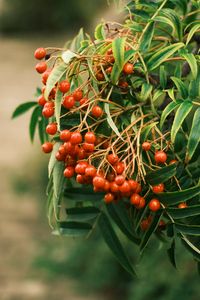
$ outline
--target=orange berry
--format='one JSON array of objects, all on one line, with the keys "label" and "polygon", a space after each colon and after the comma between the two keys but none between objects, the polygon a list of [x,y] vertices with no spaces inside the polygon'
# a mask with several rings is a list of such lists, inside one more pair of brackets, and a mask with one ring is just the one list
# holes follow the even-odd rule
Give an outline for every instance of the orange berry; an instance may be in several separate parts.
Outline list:
[{"label": "orange berry", "polygon": [[152,199],[149,203],[148,205],[150,210],[156,212],[154,211],[158,211],[161,207],[160,202],[158,199]]},{"label": "orange berry", "polygon": [[164,187],[165,188],[163,183],[161,183],[155,186],[152,186],[152,190],[155,194],[162,193],[164,191]]}]

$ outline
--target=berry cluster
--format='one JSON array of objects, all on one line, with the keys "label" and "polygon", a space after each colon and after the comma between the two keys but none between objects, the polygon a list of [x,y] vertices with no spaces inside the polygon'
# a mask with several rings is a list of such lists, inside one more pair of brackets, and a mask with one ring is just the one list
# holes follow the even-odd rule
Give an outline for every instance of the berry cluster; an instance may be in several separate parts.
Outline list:
[{"label": "berry cluster", "polygon": [[[41,95],[38,99],[38,103],[42,108],[42,114],[45,118],[50,119],[49,123],[46,128],[46,133],[52,137],[52,141],[45,142],[42,146],[43,152],[49,153],[53,150],[54,140],[54,136],[58,137],[61,143],[56,155],[56,159],[64,163],[65,167],[63,176],[69,179],[75,177],[78,184],[88,184],[93,186],[94,192],[105,192],[104,199],[105,203],[117,202],[121,199],[129,199],[129,205],[133,205],[138,210],[142,209],[148,205],[150,211],[155,212],[161,208],[161,204],[159,200],[152,196],[151,200],[147,202],[145,195],[147,189],[140,176],[135,176],[131,169],[130,165],[131,159],[128,165],[123,155],[123,150],[122,146],[117,147],[118,143],[112,141],[112,137],[107,137],[97,134],[87,125],[87,128],[81,128],[59,130],[54,118],[55,110],[55,99],[57,91],[61,92],[63,96],[62,101],[62,107],[65,111],[66,117],[69,112],[79,112],[83,118],[89,116],[94,119],[94,124],[104,115],[104,111],[97,101],[93,101],[93,98],[89,99],[90,90],[84,92],[84,88],[80,87],[73,89],[69,79],[64,79],[56,83],[46,100],[44,95],[48,78],[54,68],[49,69],[46,62],[39,62],[36,66],[36,71],[42,75],[42,83],[44,84]],[[142,143],[141,148],[144,153],[153,153],[154,157],[154,163],[158,165],[166,164],[167,158],[166,152],[162,150],[152,149],[152,142],[146,141]],[[104,68],[107,74],[112,73],[113,64],[115,60],[113,54],[112,49],[109,49],[104,57]],[[134,67],[132,63],[127,62],[123,67],[121,80],[119,82],[119,87],[127,88],[128,83],[123,80],[123,76],[130,75],[134,72]],[[163,183],[149,187],[153,194],[162,193],[165,188]],[[47,56],[45,48],[38,48],[35,52],[35,58],[41,60]],[[97,66],[94,67],[97,81],[102,81],[105,79],[104,74]],[[148,218],[143,220],[141,224],[142,229],[148,228],[152,218]],[[177,162],[172,160],[169,164]]]}]

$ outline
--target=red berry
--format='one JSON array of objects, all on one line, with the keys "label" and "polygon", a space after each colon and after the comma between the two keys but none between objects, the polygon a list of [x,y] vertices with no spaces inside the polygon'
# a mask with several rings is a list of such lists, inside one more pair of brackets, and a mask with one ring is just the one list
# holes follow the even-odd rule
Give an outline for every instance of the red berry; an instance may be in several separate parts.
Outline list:
[{"label": "red berry", "polygon": [[82,135],[78,132],[73,132],[71,135],[70,143],[71,142],[73,144],[80,144],[82,141]]},{"label": "red berry", "polygon": [[179,209],[183,209],[188,207],[186,203],[184,202],[183,202],[179,204],[178,207]]},{"label": "red berry", "polygon": [[60,138],[61,140],[66,142],[70,140],[71,136],[71,132],[70,131],[66,129],[66,130],[61,131],[60,134]]},{"label": "red berry", "polygon": [[37,48],[34,53],[35,58],[39,60],[43,59],[46,55],[46,50],[43,48]]},{"label": "red berry", "polygon": [[63,93],[67,93],[70,89],[70,85],[69,81],[65,80],[64,80],[60,82],[59,86],[59,90]]},{"label": "red berry", "polygon": [[64,177],[69,178],[73,177],[75,172],[74,169],[74,167],[70,166],[69,166],[65,168],[64,173]]},{"label": "red berry", "polygon": [[160,202],[158,199],[152,199],[149,203],[148,205],[150,210],[156,212],[154,211],[158,211],[160,208],[161,207]]},{"label": "red berry", "polygon": [[42,82],[45,86],[46,84],[46,83],[50,74],[52,70],[50,69],[46,70],[42,75]]},{"label": "red berry", "polygon": [[36,64],[35,68],[37,72],[41,74],[45,72],[47,70],[47,66],[46,62],[40,62]]},{"label": "red berry", "polygon": [[139,205],[136,205],[136,207],[137,209],[141,209],[145,207],[146,201],[143,197],[140,197],[140,201]]},{"label": "red berry", "polygon": [[135,193],[131,195],[133,196],[130,197],[130,203],[136,206],[138,206],[140,203],[141,196],[139,194]]},{"label": "red berry", "polygon": [[94,187],[101,189],[103,189],[105,185],[105,179],[102,177],[97,175],[97,177],[96,175],[93,179],[93,183]]},{"label": "red berry", "polygon": [[127,180],[125,180],[123,184],[119,186],[119,189],[122,194],[127,193],[131,192],[130,191],[130,188],[129,184]]},{"label": "red berry", "polygon": [[128,82],[124,81],[120,81],[119,84],[120,88],[125,89],[127,89],[129,85],[128,86]]},{"label": "red berry", "polygon": [[57,124],[55,123],[50,123],[52,124],[48,124],[46,128],[46,133],[50,135],[55,135],[57,132]]},{"label": "red berry", "polygon": [[63,155],[59,152],[57,152],[55,157],[57,157],[55,158],[59,161],[64,161],[65,159],[65,155]]},{"label": "red berry", "polygon": [[162,164],[166,162],[167,158],[167,155],[164,151],[160,150],[162,151],[157,151],[154,156],[156,163],[161,163]]},{"label": "red berry", "polygon": [[148,219],[144,219],[144,221],[143,219],[140,225],[141,229],[144,231],[146,231],[149,227],[150,224]]},{"label": "red berry", "polygon": [[42,145],[42,149],[44,153],[48,153],[52,152],[53,148],[53,144],[50,142],[46,142]]},{"label": "red berry", "polygon": [[107,193],[106,195],[105,193],[104,199],[105,203],[111,203],[114,199],[114,195],[111,193]]},{"label": "red berry", "polygon": [[107,74],[111,74],[113,69],[113,67],[111,66],[107,68],[106,71]]},{"label": "red berry", "polygon": [[80,89],[78,89],[73,92],[73,96],[75,100],[76,101],[80,101],[83,97],[83,91]]},{"label": "red berry", "polygon": [[94,177],[96,175],[97,171],[95,167],[91,165],[89,165],[85,170],[85,175],[87,176]]},{"label": "red berry", "polygon": [[66,150],[64,146],[65,145],[61,145],[59,148],[59,150],[58,150],[61,155],[65,156],[67,153],[66,154]]},{"label": "red berry", "polygon": [[37,100],[38,100],[38,104],[41,106],[44,106],[47,102],[43,95],[40,95]]},{"label": "red berry", "polygon": [[87,152],[94,152],[94,147],[95,149],[94,144],[88,143],[83,143],[82,148],[83,146],[83,149]]},{"label": "red berry", "polygon": [[65,157],[65,162],[67,166],[73,166],[74,167],[75,166],[77,162],[71,155],[67,155],[66,159]]},{"label": "red berry", "polygon": [[152,186],[152,189],[155,194],[160,193],[162,193],[164,190],[164,184],[162,183],[159,184],[155,186]]},{"label": "red berry", "polygon": [[123,68],[123,72],[128,75],[133,73],[134,68],[133,64],[129,63],[126,63]]},{"label": "red berry", "polygon": [[42,111],[42,115],[46,118],[49,118],[53,116],[54,114],[54,108],[52,107],[46,107],[46,104],[48,103],[46,103]]},{"label": "red berry", "polygon": [[147,142],[144,142],[142,145],[142,149],[145,151],[149,151],[151,148],[151,143]]},{"label": "red berry", "polygon": [[87,109],[88,107],[88,98],[82,98],[79,103],[80,103],[80,106],[83,106],[82,109]]},{"label": "red berry", "polygon": [[66,109],[70,109],[74,107],[75,103],[75,100],[73,96],[67,96],[64,98],[63,105]]},{"label": "red berry", "polygon": [[110,183],[110,188],[111,192],[115,193],[119,192],[119,187],[116,183],[115,181],[114,181]]},{"label": "red berry", "polygon": [[88,132],[86,133],[84,138],[86,143],[95,144],[96,140],[96,137],[94,133],[92,132]]},{"label": "red berry", "polygon": [[86,183],[85,182],[84,176],[80,174],[79,173],[76,177],[76,179],[77,183],[82,184]]},{"label": "red berry", "polygon": [[110,182],[109,181],[105,179],[104,191],[107,192],[109,192],[110,188]]},{"label": "red berry", "polygon": [[79,174],[84,175],[85,173],[86,168],[88,167],[88,163],[86,162],[80,162],[76,165],[75,170],[75,172]]},{"label": "red berry", "polygon": [[113,53],[113,52],[111,47],[110,49],[108,49],[106,53],[108,54],[106,55],[112,55]]},{"label": "red berry", "polygon": [[86,158],[87,154],[85,150],[83,148],[79,148],[79,150],[77,154],[77,155],[79,159],[83,159]]},{"label": "red berry", "polygon": [[117,174],[122,174],[124,172],[125,168],[125,166],[123,162],[119,162],[115,165],[114,166],[114,170],[115,170]]},{"label": "red berry", "polygon": [[118,175],[115,177],[115,181],[117,185],[122,185],[125,181],[125,177],[122,175]]},{"label": "red berry", "polygon": [[103,111],[101,107],[97,105],[95,107],[94,105],[91,112],[92,116],[93,116],[97,118],[101,117],[103,115]]},{"label": "red berry", "polygon": [[118,162],[119,158],[116,154],[109,154],[107,157],[108,162],[112,165],[116,164]]},{"label": "red berry", "polygon": [[105,77],[103,73],[102,72],[98,72],[96,75],[96,79],[99,81],[104,81]]},{"label": "red berry", "polygon": [[74,150],[74,145],[71,145],[73,144],[69,141],[64,143],[65,150],[67,154],[72,154],[73,153],[75,149]]},{"label": "red berry", "polygon": [[128,181],[130,188],[132,192],[135,192],[138,187],[138,182],[132,179],[129,179]]}]

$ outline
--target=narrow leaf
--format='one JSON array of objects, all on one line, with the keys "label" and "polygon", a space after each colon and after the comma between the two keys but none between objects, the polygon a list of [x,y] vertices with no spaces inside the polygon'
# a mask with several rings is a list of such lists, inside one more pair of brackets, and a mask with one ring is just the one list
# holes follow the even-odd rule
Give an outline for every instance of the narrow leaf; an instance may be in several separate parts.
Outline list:
[{"label": "narrow leaf", "polygon": [[161,201],[164,205],[169,206],[175,205],[193,198],[198,195],[200,194],[200,185],[198,185],[188,189],[182,190],[175,192],[169,192],[157,194],[157,196]]},{"label": "narrow leaf", "polygon": [[29,128],[29,132],[31,141],[33,142],[35,134],[36,129],[37,127],[38,119],[41,114],[41,109],[38,105],[33,111],[30,121]]},{"label": "narrow leaf", "polygon": [[196,236],[200,236],[200,225],[188,225],[176,223],[175,224],[176,229],[180,231],[180,232],[184,234]]},{"label": "narrow leaf", "polygon": [[199,24],[194,24],[190,30],[187,37],[186,44],[187,46],[188,44],[191,40],[196,31],[200,29],[200,24],[198,23]]},{"label": "narrow leaf", "polygon": [[64,74],[66,71],[67,66],[66,63],[63,62],[54,67],[49,76],[47,80],[44,96],[47,100],[51,91],[55,86],[56,84],[59,80]]},{"label": "narrow leaf", "polygon": [[57,90],[55,100],[55,114],[58,130],[59,132],[60,130],[60,115],[61,111],[62,97],[63,95],[61,91],[59,90]]},{"label": "narrow leaf", "polygon": [[104,239],[106,243],[117,259],[124,268],[134,277],[136,274],[127,256],[125,251],[122,246],[122,245],[115,232],[109,220],[106,215],[102,213],[102,214],[99,219],[98,225]]},{"label": "narrow leaf", "polygon": [[173,143],[174,143],[176,136],[177,133],[181,127],[182,124],[193,107],[193,106],[192,102],[188,101],[184,101],[179,107],[176,112],[174,120],[171,131],[171,139]]},{"label": "narrow leaf", "polygon": [[148,60],[147,65],[148,69],[151,71],[155,69],[160,65],[167,59],[170,57],[181,48],[185,46],[184,45],[183,43],[178,43],[165,47],[159,51],[157,52]]},{"label": "narrow leaf", "polygon": [[183,209],[177,208],[166,208],[166,210],[170,215],[173,219],[180,219],[184,218],[189,217],[200,215],[200,205],[194,205]]},{"label": "narrow leaf", "polygon": [[57,154],[59,147],[63,144],[60,142],[56,142],[58,143],[55,143],[52,151],[51,154],[49,161],[48,168],[48,176],[50,179],[55,163],[56,165],[57,160],[55,156],[56,156],[56,152]]},{"label": "narrow leaf", "polygon": [[174,268],[177,269],[176,263],[175,252],[175,240],[173,240],[171,245],[169,249],[167,251],[168,256],[171,263]]},{"label": "narrow leaf", "polygon": [[197,61],[193,53],[182,53],[181,56],[183,56],[185,58],[189,65],[191,70],[191,72],[193,76],[193,78],[196,78],[197,77],[198,69]]},{"label": "narrow leaf", "polygon": [[110,112],[110,107],[108,103],[106,103],[104,104],[105,110],[106,115],[107,113],[107,121],[110,126],[115,133],[116,133],[118,137],[120,137],[123,142],[124,140],[119,131],[117,127],[112,119]]},{"label": "narrow leaf", "polygon": [[84,222],[82,221],[87,221],[91,220],[95,218],[99,215],[100,211],[98,208],[91,206],[85,206],[87,207],[83,207],[67,208],[66,210],[67,216],[67,220],[70,221],[79,221]]},{"label": "narrow leaf", "polygon": [[95,33],[94,36],[95,34],[95,39],[100,40],[105,40],[106,36],[105,35],[104,27],[105,25],[101,23],[100,24],[99,23],[95,29]]},{"label": "narrow leaf", "polygon": [[181,236],[182,240],[182,241],[184,245],[191,254],[200,262],[200,249],[197,248],[186,236],[182,234]]},{"label": "narrow leaf", "polygon": [[87,223],[77,222],[60,222],[60,226],[59,229],[53,232],[54,235],[60,235],[65,236],[78,237],[87,235],[87,234],[91,231],[92,227],[91,225]]},{"label": "narrow leaf", "polygon": [[178,90],[178,91],[184,100],[185,99],[188,97],[188,91],[186,86],[183,81],[179,78],[175,77],[171,77],[171,79],[174,83],[176,86]]},{"label": "narrow leaf", "polygon": [[113,40],[112,45],[113,54],[115,59],[115,61],[119,69],[122,69],[124,64],[124,53],[125,43],[126,39],[124,38],[117,38]]},{"label": "narrow leaf", "polygon": [[173,111],[181,104],[177,102],[172,102],[167,105],[162,113],[160,121],[160,127],[162,128],[166,119],[172,111]]},{"label": "narrow leaf", "polygon": [[161,168],[161,169],[151,172],[147,173],[146,177],[146,181],[150,184],[152,185],[156,185],[160,183],[166,182],[168,180],[172,177],[175,176],[176,172],[177,165],[175,163],[170,165]]},{"label": "narrow leaf", "polygon": [[152,21],[151,20],[147,26],[145,33],[142,35],[142,39],[140,41],[140,50],[143,52],[148,51],[148,50],[150,47],[154,33],[155,23]]},{"label": "narrow leaf", "polygon": [[29,101],[31,102],[27,102],[19,105],[15,110],[12,115],[12,118],[15,118],[26,112],[31,108],[37,105],[37,102],[33,101]]},{"label": "narrow leaf", "polygon": [[196,150],[198,145],[200,141],[200,108],[198,108],[195,113],[193,119],[192,125],[189,136],[188,140],[187,149],[188,154],[188,158],[191,159],[194,154],[195,150]]}]

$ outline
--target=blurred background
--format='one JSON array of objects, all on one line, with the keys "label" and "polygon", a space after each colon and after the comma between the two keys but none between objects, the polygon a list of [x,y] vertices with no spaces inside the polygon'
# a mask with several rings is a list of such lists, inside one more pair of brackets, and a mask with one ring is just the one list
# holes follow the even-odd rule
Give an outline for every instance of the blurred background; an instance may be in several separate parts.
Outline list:
[{"label": "blurred background", "polygon": [[173,300],[177,299],[188,300],[200,300],[199,278],[191,257],[177,248],[178,271],[174,270],[167,259],[166,252],[159,243],[154,240],[139,263],[136,257],[136,249],[132,246],[127,246],[127,250],[136,262],[139,276],[138,280],[133,280],[117,263],[97,232],[91,239],[85,242],[77,240],[54,237],[48,225],[45,210],[45,189],[47,181],[47,164],[48,158],[41,153],[38,140],[32,145],[29,141],[28,127],[29,119],[29,114],[15,120],[11,121],[11,115],[16,106],[23,102],[34,99],[35,88],[40,85],[40,79],[34,70],[35,61],[33,57],[34,50],[38,47],[53,46],[60,47],[78,31],[79,27],[84,27],[90,33],[102,17],[107,20],[116,18],[116,12],[113,8],[107,6],[106,0],[97,0],[93,1],[77,0],[70,1],[66,0],[0,0],[0,67],[1,107],[0,105],[1,124],[0,137],[1,141],[0,170],[1,203],[0,216],[0,233],[1,237],[0,256],[0,300],[7,300],[86,300],[97,300],[101,299],[110,300],[133,300],[153,299]]}]

